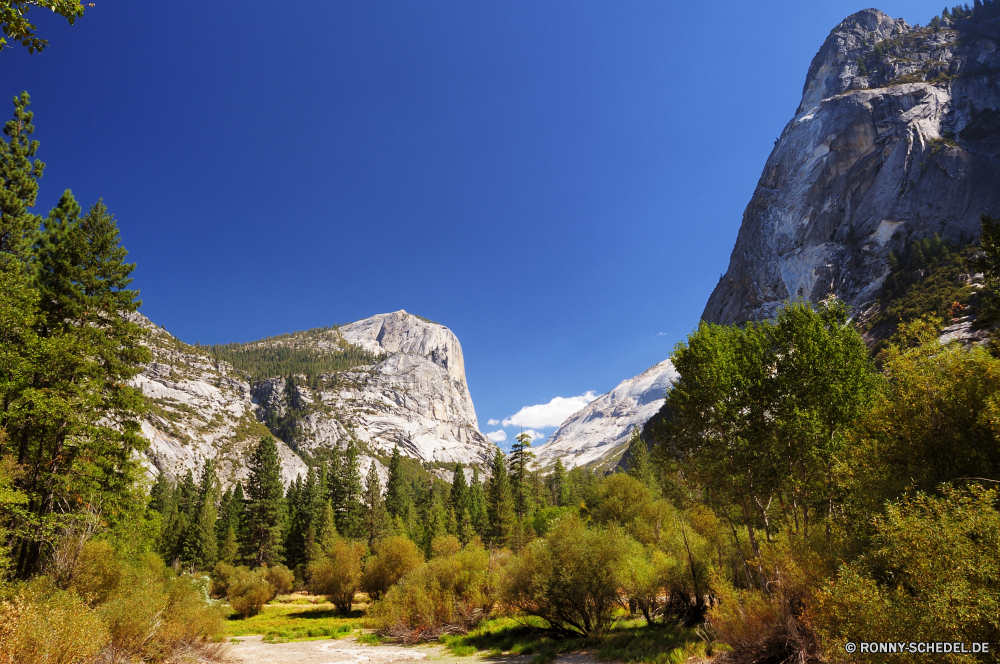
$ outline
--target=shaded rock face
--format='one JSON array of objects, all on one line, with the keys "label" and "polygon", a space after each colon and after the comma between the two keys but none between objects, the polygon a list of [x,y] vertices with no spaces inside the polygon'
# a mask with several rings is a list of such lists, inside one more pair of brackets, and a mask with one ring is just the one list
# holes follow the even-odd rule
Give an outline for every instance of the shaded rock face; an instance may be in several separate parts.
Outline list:
[{"label": "shaded rock face", "polygon": [[982,22],[961,21],[936,33],[928,28],[913,28],[872,8],[851,16],[834,29],[812,62],[799,108],[777,142],[746,211],[728,267],[708,301],[702,317],[708,321],[727,324],[771,317],[784,299],[803,298],[816,301],[835,295],[861,311],[874,301],[889,270],[887,257],[916,239],[935,234],[963,243],[978,236],[980,214],[1000,211],[1000,18]]},{"label": "shaded rock face", "polygon": [[535,451],[538,464],[547,468],[559,458],[567,468],[583,465],[608,463],[612,467],[628,447],[630,435],[634,426],[642,427],[663,406],[665,394],[679,377],[670,360],[665,360],[635,377],[622,382],[614,389],[598,398],[566,420],[554,434]]},{"label": "shaded rock face", "polygon": [[283,378],[272,378],[255,387],[253,397],[259,420],[284,416],[291,409],[297,409],[302,416],[293,444],[298,451],[314,454],[324,448],[345,447],[352,436],[370,451],[389,454],[396,445],[404,455],[426,461],[456,462],[482,464],[490,458],[496,448],[478,429],[478,421],[466,381],[461,347],[455,335],[447,328],[402,311],[374,316],[339,328],[339,332],[345,341],[385,358],[375,365],[362,367],[340,374],[333,386],[314,389],[299,384],[288,389]]}]

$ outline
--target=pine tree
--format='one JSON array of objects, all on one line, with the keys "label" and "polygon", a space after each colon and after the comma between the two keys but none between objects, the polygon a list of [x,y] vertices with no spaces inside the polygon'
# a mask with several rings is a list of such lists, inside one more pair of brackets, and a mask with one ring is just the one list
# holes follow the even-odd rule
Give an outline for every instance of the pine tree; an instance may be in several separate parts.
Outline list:
[{"label": "pine tree", "polygon": [[516,441],[512,446],[509,459],[511,491],[513,496],[515,513],[518,523],[522,522],[531,510],[529,482],[529,470],[528,465],[535,455],[530,451],[531,441],[530,435],[522,433],[516,437]]},{"label": "pine tree", "polygon": [[432,475],[422,489],[416,505],[419,531],[418,533],[417,542],[429,557],[431,553],[431,545],[434,539],[447,534],[447,511]]},{"label": "pine tree", "polygon": [[[121,245],[116,222],[100,202],[80,219],[78,206],[67,192],[49,218],[34,247],[31,266],[39,296],[35,329],[39,342],[37,361],[46,369],[33,372],[26,395],[30,403],[0,413],[0,424],[27,465],[17,488],[29,497],[30,518],[15,527],[23,534],[14,545],[19,577],[26,578],[38,570],[43,543],[40,536],[54,519],[57,506],[76,505],[100,498],[105,513],[121,520],[143,508],[131,499],[133,484],[143,476],[139,452],[149,445],[140,433],[145,400],[131,382],[152,356],[142,342],[146,332],[133,317],[139,305],[136,291],[128,290],[134,265],[123,262],[127,253]],[[37,526],[27,529],[27,520]],[[3,401],[10,405],[10,394]]]},{"label": "pine tree", "polygon": [[216,535],[218,555],[218,561],[234,565],[238,558],[238,543],[236,534],[238,526],[238,515],[233,489],[227,489],[222,496],[218,510],[219,517],[216,523]]},{"label": "pine tree", "polygon": [[3,132],[10,140],[0,141],[0,269],[11,260],[27,261],[41,222],[41,217],[30,213],[29,209],[36,204],[39,180],[42,176],[45,165],[38,159],[32,160],[37,151],[39,141],[30,139],[35,127],[31,124],[34,114],[26,109],[30,104],[30,97],[26,91],[14,99],[14,118],[6,123]]},{"label": "pine tree", "polygon": [[463,467],[459,463],[454,471],[452,485],[450,493],[450,510],[454,516],[454,533],[464,545],[468,543],[475,535],[470,514],[470,491],[466,483]]},{"label": "pine tree", "polygon": [[503,453],[497,449],[491,467],[492,475],[487,484],[486,491],[486,503],[488,519],[488,538],[491,545],[501,547],[510,545],[516,523],[516,517],[508,472]]},{"label": "pine tree", "polygon": [[549,478],[549,483],[552,505],[560,507],[565,507],[571,504],[570,488],[565,469],[561,459],[557,459]]},{"label": "pine tree", "polygon": [[350,539],[359,539],[364,537],[364,506],[362,502],[362,490],[358,459],[358,450],[354,441],[350,440],[340,465],[340,475],[338,483],[340,504],[334,503],[334,507],[337,512],[337,526],[341,535]]},{"label": "pine tree", "polygon": [[248,561],[255,566],[270,565],[282,561],[283,528],[287,510],[280,474],[280,465],[274,438],[268,434],[260,441],[249,463],[250,476],[247,485],[248,501],[243,532],[242,548]]},{"label": "pine tree", "polygon": [[403,464],[399,452],[399,447],[393,446],[392,451],[392,457],[389,461],[389,476],[385,484],[385,508],[389,515],[393,531],[398,534],[407,532],[413,507],[413,501],[409,489],[406,485],[406,480],[403,476]]},{"label": "pine tree", "polygon": [[159,472],[150,493],[150,500],[148,508],[161,514],[166,512],[173,500],[173,486],[164,472]]},{"label": "pine tree", "polygon": [[214,460],[209,459],[204,465],[195,503],[191,513],[184,539],[182,559],[191,569],[197,571],[211,568],[215,564],[217,557],[217,546],[216,523],[217,515],[215,503],[218,489],[218,483]]},{"label": "pine tree", "polygon": [[365,515],[365,527],[368,534],[368,543],[370,548],[377,541],[388,535],[388,516],[383,499],[380,480],[378,474],[375,461],[372,460],[366,479],[364,495]]},{"label": "pine tree", "polygon": [[474,532],[481,537],[486,537],[488,533],[488,518],[485,497],[479,475],[479,470],[477,466],[473,466],[473,478],[469,488],[468,497],[470,524]]},{"label": "pine tree", "polygon": [[[284,555],[285,561],[289,567],[293,567],[302,562],[305,556],[304,546],[305,532],[308,527],[308,504],[303,504],[307,489],[299,474],[295,481],[290,483],[285,496],[287,508],[287,516],[284,530],[286,534],[284,546]],[[310,468],[308,477],[312,477],[312,469]]]},{"label": "pine tree", "polygon": [[631,460],[628,470],[628,474],[641,482],[650,489],[654,491],[658,489],[650,459],[649,451],[646,442],[642,440],[640,431],[638,426],[634,426],[630,439],[629,450],[631,454]]}]

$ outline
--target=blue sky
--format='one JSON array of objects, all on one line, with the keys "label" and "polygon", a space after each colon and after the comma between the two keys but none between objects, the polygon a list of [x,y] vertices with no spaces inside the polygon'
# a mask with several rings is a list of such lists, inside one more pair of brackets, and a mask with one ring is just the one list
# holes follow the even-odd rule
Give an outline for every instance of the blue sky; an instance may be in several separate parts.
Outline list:
[{"label": "blue sky", "polygon": [[[450,326],[462,342],[470,387],[483,431],[508,430],[507,444],[520,427],[551,433],[553,418],[667,357],[672,347],[695,327],[711,290],[726,267],[744,210],[775,140],[797,106],[809,62],[834,25],[864,5],[847,2],[502,2],[178,1],[167,3],[101,0],[72,28],[41,11],[33,13],[52,46],[40,55],[13,48],[0,53],[6,98],[26,88],[32,95],[41,158],[47,162],[39,206],[44,212],[70,187],[85,206],[102,196],[120,225],[133,261],[146,315],[188,343],[242,341],[404,309]],[[892,0],[879,9],[922,25],[941,9],[938,2]]]}]

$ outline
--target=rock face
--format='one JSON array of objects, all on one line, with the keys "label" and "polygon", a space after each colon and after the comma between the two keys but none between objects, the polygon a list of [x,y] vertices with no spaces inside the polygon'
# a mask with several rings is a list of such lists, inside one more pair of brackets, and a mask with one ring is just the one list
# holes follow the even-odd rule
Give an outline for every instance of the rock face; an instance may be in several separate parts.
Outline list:
[{"label": "rock face", "polygon": [[934,234],[964,243],[978,236],[980,214],[1000,211],[1000,18],[976,23],[970,19],[944,23],[944,29],[914,28],[871,8],[850,16],[833,30],[811,64],[798,110],[777,141],[746,211],[729,264],[706,305],[703,319],[721,324],[771,317],[783,300],[802,297],[815,301],[834,295],[861,311],[874,301],[889,270],[888,257],[914,240]]},{"label": "rock face", "polygon": [[282,416],[292,407],[302,413],[301,426],[292,444],[300,451],[315,453],[323,448],[344,447],[352,436],[371,452],[389,454],[396,445],[404,455],[426,461],[455,462],[483,464],[497,448],[478,430],[478,421],[466,381],[461,347],[455,335],[447,328],[402,311],[379,315],[340,327],[338,331],[344,340],[373,354],[386,357],[375,365],[362,367],[340,374],[332,387],[312,389],[300,384],[288,389],[283,378],[274,378],[259,384],[253,393],[259,419]]},{"label": "rock face", "polygon": [[[149,330],[148,342],[154,358],[134,382],[142,391],[150,407],[150,413],[142,427],[143,435],[151,442],[147,453],[148,467],[152,473],[164,472],[177,480],[190,470],[197,476],[207,459],[217,460],[219,478],[226,487],[248,476],[247,460],[262,436],[270,432],[255,419],[249,383],[225,363],[218,363],[203,350],[184,344],[143,317],[140,322]],[[283,481],[287,484],[307,471],[307,465],[280,439],[277,443]]]},{"label": "rock face", "polygon": [[466,382],[461,347],[455,335],[445,327],[399,311],[312,334],[298,333],[250,344],[282,345],[313,351],[340,351],[347,343],[364,348],[380,360],[375,363],[320,377],[310,388],[305,382],[275,376],[251,386],[246,377],[201,349],[184,344],[146,320],[154,359],[136,381],[152,407],[142,432],[152,443],[147,453],[152,472],[167,472],[173,477],[181,476],[189,469],[197,473],[209,457],[218,460],[220,478],[226,486],[247,476],[246,459],[261,437],[270,433],[263,423],[291,422],[278,444],[285,484],[308,470],[299,454],[315,454],[334,448],[344,449],[352,438],[362,451],[359,457],[362,476],[374,459],[384,483],[386,471],[374,456],[390,454],[395,444],[403,454],[424,461],[483,463],[496,448],[480,431]]},{"label": "rock face", "polygon": [[536,449],[538,464],[545,468],[560,458],[567,468],[582,465],[614,465],[627,448],[633,426],[641,427],[663,406],[664,396],[679,376],[669,360],[665,360],[635,377],[622,382],[614,389],[595,400],[566,420],[548,440]]}]

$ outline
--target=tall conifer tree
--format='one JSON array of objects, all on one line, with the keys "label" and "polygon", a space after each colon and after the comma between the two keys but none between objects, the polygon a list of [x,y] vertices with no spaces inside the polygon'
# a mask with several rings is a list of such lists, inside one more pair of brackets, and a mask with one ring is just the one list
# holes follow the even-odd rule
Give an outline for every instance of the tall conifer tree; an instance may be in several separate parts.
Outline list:
[{"label": "tall conifer tree", "polygon": [[362,500],[362,489],[358,458],[358,449],[353,439],[348,442],[340,467],[339,487],[340,491],[340,505],[333,504],[335,509],[340,508],[337,514],[338,522],[338,529],[343,536],[352,539],[359,539],[365,536],[364,529],[364,506]]},{"label": "tall conifer tree", "polygon": [[42,177],[45,165],[35,157],[39,142],[30,138],[34,130],[32,122],[33,113],[27,109],[30,104],[30,98],[26,91],[14,98],[14,117],[5,124],[3,132],[10,140],[0,141],[0,269],[12,260],[27,261],[41,223],[41,217],[28,211],[37,201],[38,179]]},{"label": "tall conifer tree", "polygon": [[209,459],[204,465],[197,495],[188,524],[183,547],[183,561],[194,570],[204,570],[213,567],[217,558],[217,542],[216,525],[217,513],[215,503],[217,497],[218,485],[214,460]]},{"label": "tall conifer tree", "polygon": [[503,453],[497,448],[491,466],[491,475],[486,488],[486,495],[488,522],[488,537],[491,545],[499,547],[509,546],[517,524],[510,482],[505,460]]},{"label": "tall conifer tree", "polygon": [[242,543],[247,561],[256,566],[269,565],[282,561],[283,528],[287,510],[280,474],[280,464],[274,438],[268,434],[261,439],[249,463],[250,475],[247,485],[248,502],[242,536]]},{"label": "tall conifer tree", "polygon": [[479,470],[478,466],[473,466],[473,476],[472,481],[469,487],[468,498],[470,522],[475,533],[484,538],[488,536],[489,523],[484,492],[479,475]]},{"label": "tall conifer tree", "polygon": [[374,459],[371,463],[366,479],[365,490],[365,526],[368,536],[368,543],[370,547],[388,534],[388,516],[382,495],[381,485]]}]

